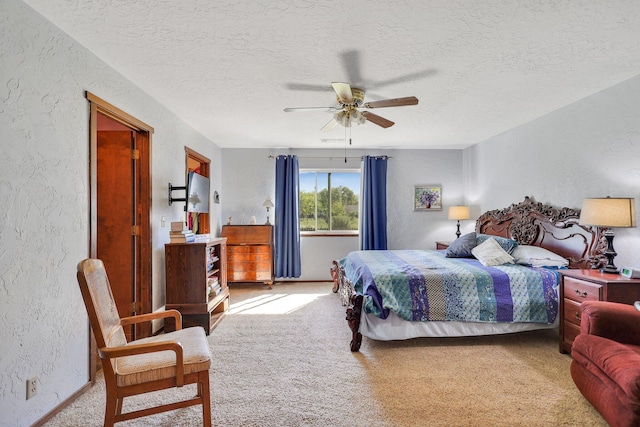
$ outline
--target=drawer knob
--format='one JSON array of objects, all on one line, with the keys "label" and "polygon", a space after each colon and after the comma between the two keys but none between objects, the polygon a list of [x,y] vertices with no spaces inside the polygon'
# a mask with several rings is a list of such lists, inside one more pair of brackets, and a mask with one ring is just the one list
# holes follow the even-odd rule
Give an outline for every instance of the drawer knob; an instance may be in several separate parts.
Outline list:
[{"label": "drawer knob", "polygon": [[575,313],[575,317],[577,320],[581,320],[580,313],[576,311]]},{"label": "drawer knob", "polygon": [[579,289],[576,289],[575,291],[576,295],[583,297],[587,297],[588,293],[586,291],[582,292],[581,293]]}]

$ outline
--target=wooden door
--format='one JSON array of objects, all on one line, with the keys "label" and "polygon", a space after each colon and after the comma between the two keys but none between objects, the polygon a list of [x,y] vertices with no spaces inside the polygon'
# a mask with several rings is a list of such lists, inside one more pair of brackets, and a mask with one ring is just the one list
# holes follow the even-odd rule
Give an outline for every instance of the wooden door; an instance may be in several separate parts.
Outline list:
[{"label": "wooden door", "polygon": [[[120,315],[152,313],[152,261],[150,213],[151,209],[151,137],[155,129],[91,93],[86,91],[86,96],[90,103],[90,161],[89,165],[90,185],[89,199],[90,225],[90,257],[104,259]],[[135,326],[135,331],[129,331],[128,336],[138,338],[150,336],[152,332],[150,322],[144,322]],[[95,341],[92,337],[90,352],[90,380],[95,381],[98,362]]]},{"label": "wooden door", "polygon": [[[97,257],[104,262],[120,317],[132,316],[135,312],[136,293],[136,267],[135,262],[136,256],[135,215],[135,184],[136,168],[133,154],[135,149],[135,133],[130,130],[99,130],[97,134],[98,139],[97,150]],[[132,338],[131,331],[127,331],[128,339]]]}]

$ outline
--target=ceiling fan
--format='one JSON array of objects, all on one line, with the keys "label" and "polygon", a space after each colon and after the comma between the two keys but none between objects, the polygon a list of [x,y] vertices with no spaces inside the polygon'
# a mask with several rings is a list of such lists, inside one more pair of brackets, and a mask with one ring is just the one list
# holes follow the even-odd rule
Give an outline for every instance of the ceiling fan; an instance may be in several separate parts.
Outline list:
[{"label": "ceiling fan", "polygon": [[284,108],[284,112],[305,111],[324,111],[334,113],[334,117],[325,125],[320,129],[323,131],[328,131],[334,128],[338,124],[347,127],[363,124],[368,121],[384,128],[392,126],[394,122],[368,111],[360,111],[363,109],[370,109],[414,105],[418,105],[418,100],[415,96],[368,102],[364,102],[365,91],[359,88],[351,87],[350,84],[341,82],[333,82],[331,85],[336,94],[339,106],[325,107]]}]

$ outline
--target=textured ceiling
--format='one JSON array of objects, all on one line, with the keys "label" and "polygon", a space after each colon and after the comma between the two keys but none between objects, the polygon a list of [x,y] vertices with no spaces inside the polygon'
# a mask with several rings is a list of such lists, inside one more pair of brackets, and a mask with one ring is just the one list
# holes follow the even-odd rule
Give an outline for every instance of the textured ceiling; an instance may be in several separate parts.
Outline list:
[{"label": "textured ceiling", "polygon": [[640,74],[640,2],[636,0],[417,0],[413,1],[367,0],[339,1],[329,0],[24,0],[25,2],[219,146],[228,147],[343,148],[346,128],[339,126],[326,133],[319,129],[333,117],[323,111],[284,113],[284,107],[337,106],[330,82],[343,81],[366,90],[365,101],[410,96],[419,97],[419,105],[373,110],[397,124],[385,130],[371,123],[352,128],[353,148],[460,148],[472,145]]}]

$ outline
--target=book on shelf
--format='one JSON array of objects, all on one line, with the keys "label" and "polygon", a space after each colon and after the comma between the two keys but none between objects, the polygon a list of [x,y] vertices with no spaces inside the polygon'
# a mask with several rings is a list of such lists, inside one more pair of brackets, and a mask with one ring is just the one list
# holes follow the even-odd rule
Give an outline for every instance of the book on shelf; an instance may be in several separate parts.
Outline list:
[{"label": "book on shelf", "polygon": [[207,281],[207,286],[208,296],[210,297],[214,297],[218,295],[222,291],[222,287],[217,276],[211,276]]}]

